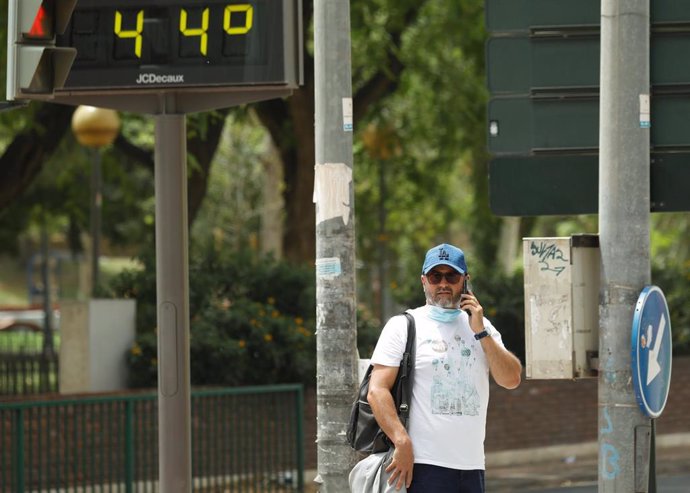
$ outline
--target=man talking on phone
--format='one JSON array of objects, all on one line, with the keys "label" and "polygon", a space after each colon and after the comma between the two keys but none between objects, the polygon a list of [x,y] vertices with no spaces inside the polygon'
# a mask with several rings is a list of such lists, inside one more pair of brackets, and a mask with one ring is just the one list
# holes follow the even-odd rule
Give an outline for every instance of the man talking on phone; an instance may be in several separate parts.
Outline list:
[{"label": "man talking on phone", "polygon": [[389,482],[399,489],[406,486],[408,493],[484,493],[484,443],[489,392],[489,373],[502,388],[513,389],[520,385],[522,368],[519,359],[504,347],[499,331],[484,316],[483,307],[469,286],[469,275],[463,251],[453,245],[441,244],[430,249],[426,254],[422,269],[421,281],[426,299],[426,305],[410,310],[416,324],[415,364],[412,376],[413,387],[407,431],[398,418],[391,392],[406,344],[407,328],[405,317],[392,317],[384,327],[370,361],[374,365],[369,386],[368,400],[379,425],[394,445],[395,450],[387,471],[391,472]]}]

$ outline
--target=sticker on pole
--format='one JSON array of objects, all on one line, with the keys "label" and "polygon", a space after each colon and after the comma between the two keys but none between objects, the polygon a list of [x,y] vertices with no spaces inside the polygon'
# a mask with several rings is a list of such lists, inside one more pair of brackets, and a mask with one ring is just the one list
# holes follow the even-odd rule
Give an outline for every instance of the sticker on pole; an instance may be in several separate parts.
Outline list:
[{"label": "sticker on pole", "polygon": [[671,326],[668,308],[665,297],[661,289],[655,286],[646,286],[642,291],[637,302],[633,319],[631,349],[633,382],[636,398],[642,412],[651,418],[656,418],[660,416],[666,404],[670,385],[672,361],[672,349]]}]

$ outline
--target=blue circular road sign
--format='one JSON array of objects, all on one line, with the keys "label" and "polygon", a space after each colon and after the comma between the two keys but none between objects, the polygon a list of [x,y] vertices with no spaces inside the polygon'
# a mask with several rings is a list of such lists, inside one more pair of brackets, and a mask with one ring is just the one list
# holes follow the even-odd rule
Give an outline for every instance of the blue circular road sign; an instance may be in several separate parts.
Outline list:
[{"label": "blue circular road sign", "polygon": [[666,403],[669,391],[671,376],[672,357],[671,326],[668,308],[665,297],[661,289],[655,286],[646,286],[642,291],[638,299],[635,310],[632,327],[632,342],[631,346],[633,382],[637,401],[643,413],[652,418],[656,418],[661,415]]}]

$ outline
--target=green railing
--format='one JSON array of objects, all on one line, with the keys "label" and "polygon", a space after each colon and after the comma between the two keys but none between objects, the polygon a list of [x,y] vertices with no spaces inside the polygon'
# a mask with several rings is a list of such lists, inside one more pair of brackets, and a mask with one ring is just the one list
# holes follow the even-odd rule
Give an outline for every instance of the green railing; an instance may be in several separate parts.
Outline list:
[{"label": "green railing", "polygon": [[[158,492],[158,422],[157,396],[153,394],[128,395],[27,402],[0,402],[0,489],[2,493],[48,492],[111,493]],[[301,384],[194,391],[192,395],[192,460],[193,492],[273,492],[304,491],[303,392]]]},{"label": "green railing", "polygon": [[0,395],[14,395],[58,392],[58,354],[60,341],[59,332],[53,332],[53,341],[54,349],[51,351],[44,347],[44,334],[39,328],[28,324],[16,323],[0,330]]}]

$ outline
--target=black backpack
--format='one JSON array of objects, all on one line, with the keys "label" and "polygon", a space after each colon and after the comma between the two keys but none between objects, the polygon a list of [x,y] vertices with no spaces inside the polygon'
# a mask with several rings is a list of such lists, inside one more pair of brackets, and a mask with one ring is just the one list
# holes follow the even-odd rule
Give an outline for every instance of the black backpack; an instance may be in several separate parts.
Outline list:
[{"label": "black backpack", "polygon": [[[352,407],[347,433],[347,440],[353,449],[366,454],[382,452],[390,448],[391,442],[381,429],[375,419],[367,398],[369,383],[373,365],[369,365],[359,389],[358,395]],[[401,422],[406,428],[409,415],[409,404],[411,393],[411,377],[414,366],[414,346],[416,331],[414,318],[408,312],[402,313],[407,319],[408,336],[405,351],[402,358],[396,380],[391,390]]]}]

